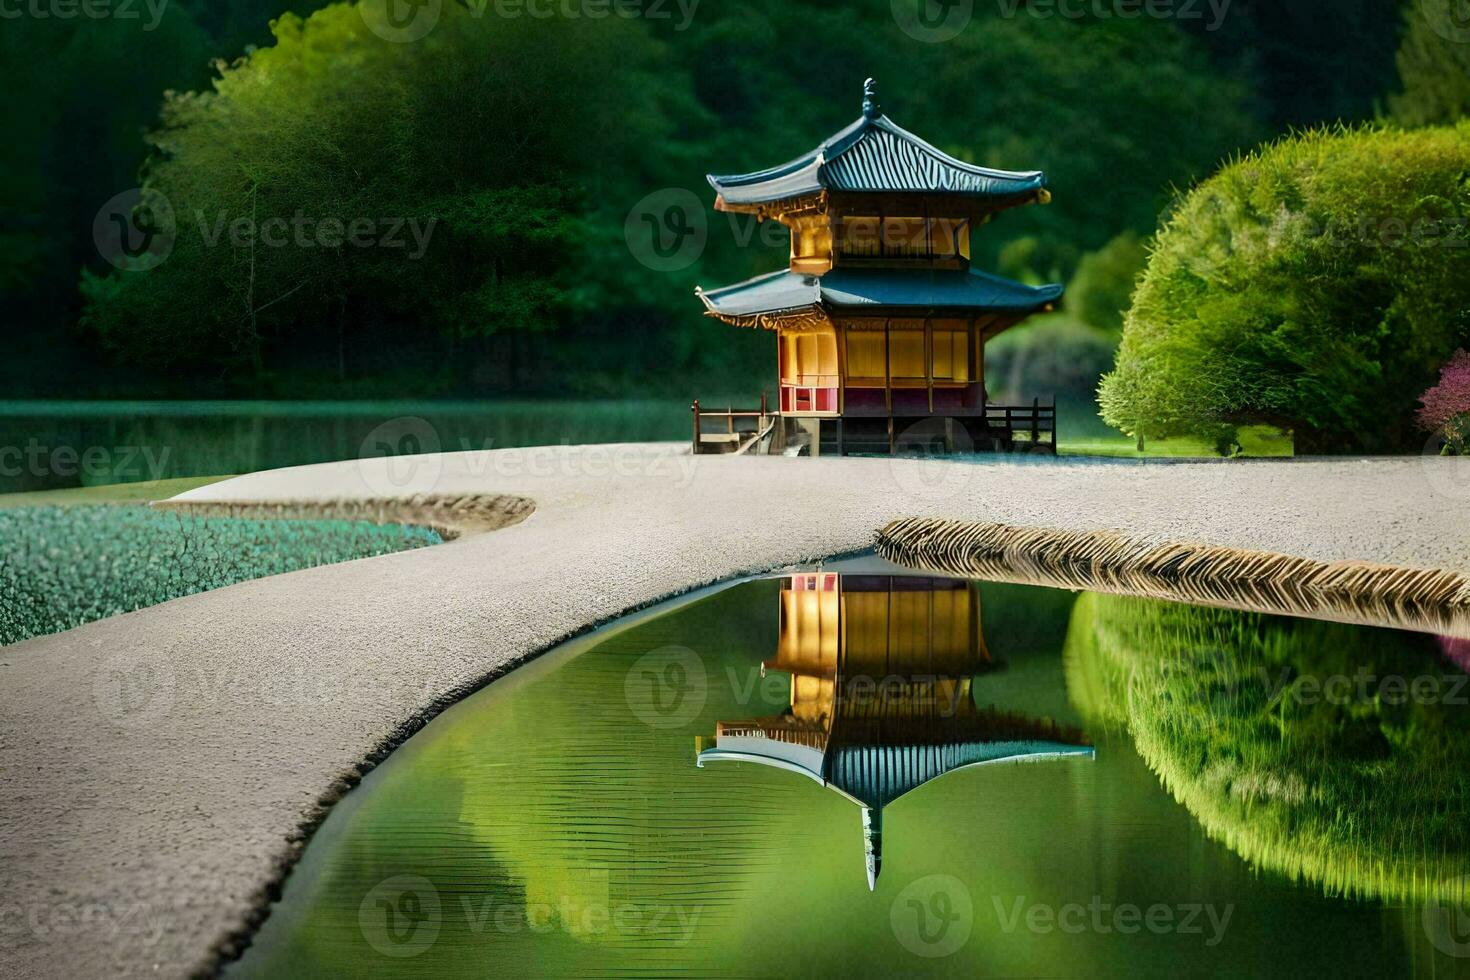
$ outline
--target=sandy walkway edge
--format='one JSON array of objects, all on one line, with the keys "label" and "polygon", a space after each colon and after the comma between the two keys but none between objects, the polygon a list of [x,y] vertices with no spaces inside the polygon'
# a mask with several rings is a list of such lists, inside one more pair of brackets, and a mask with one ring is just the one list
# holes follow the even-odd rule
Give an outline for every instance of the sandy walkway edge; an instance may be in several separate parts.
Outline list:
[{"label": "sandy walkway edge", "polygon": [[273,505],[413,497],[505,497],[534,501],[535,510],[516,524],[433,547],[242,583],[0,649],[0,974],[8,976],[182,976],[211,970],[243,934],[314,819],[384,751],[449,702],[560,641],[628,611],[716,581],[868,547],[877,528],[907,516],[1123,534],[1145,544],[1188,541],[1329,562],[1349,559],[1470,574],[1470,461],[1432,458],[1150,465],[1079,460],[930,463],[908,460],[690,457],[679,445],[624,445],[490,451],[348,462],[250,474],[187,492],[176,501]]}]

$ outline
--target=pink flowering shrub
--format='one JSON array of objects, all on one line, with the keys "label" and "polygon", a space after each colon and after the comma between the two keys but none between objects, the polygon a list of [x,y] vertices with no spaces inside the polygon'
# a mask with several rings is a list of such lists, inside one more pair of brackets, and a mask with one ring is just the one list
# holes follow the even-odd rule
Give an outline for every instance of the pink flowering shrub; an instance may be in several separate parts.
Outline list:
[{"label": "pink flowering shrub", "polygon": [[1470,354],[1462,349],[1457,351],[1442,369],[1439,383],[1419,396],[1423,406],[1418,413],[1418,421],[1423,428],[1430,431],[1444,430],[1445,452],[1464,453],[1470,436]]}]

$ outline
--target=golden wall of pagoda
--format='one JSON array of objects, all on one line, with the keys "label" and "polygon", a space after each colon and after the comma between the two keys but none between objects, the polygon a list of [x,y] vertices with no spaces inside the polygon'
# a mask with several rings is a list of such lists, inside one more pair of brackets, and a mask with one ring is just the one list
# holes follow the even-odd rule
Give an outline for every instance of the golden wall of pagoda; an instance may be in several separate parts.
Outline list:
[{"label": "golden wall of pagoda", "polygon": [[[990,661],[981,630],[979,596],[972,586],[925,588],[843,588],[840,575],[820,574],[790,576],[780,594],[779,629],[776,655],[762,667],[791,673],[791,714],[799,723],[831,725],[840,682],[847,702],[860,687],[874,691],[872,705],[887,704],[901,716],[907,703],[918,714],[937,704],[968,706],[970,678]],[[883,698],[876,696],[876,684],[885,683]]]},{"label": "golden wall of pagoda", "polygon": [[836,267],[895,266],[906,267],[918,264],[926,267],[959,269],[967,267],[970,260],[970,218],[960,216],[948,216],[864,213],[839,214],[824,212],[801,211],[773,216],[790,228],[790,267],[792,271],[819,276]]},{"label": "golden wall of pagoda", "polygon": [[976,320],[959,318],[893,318],[857,317],[778,328],[778,375],[782,393],[781,411],[791,414],[838,415],[846,411],[846,393],[851,389],[866,389],[873,392],[916,391],[972,390],[976,399],[984,377],[985,326]]}]

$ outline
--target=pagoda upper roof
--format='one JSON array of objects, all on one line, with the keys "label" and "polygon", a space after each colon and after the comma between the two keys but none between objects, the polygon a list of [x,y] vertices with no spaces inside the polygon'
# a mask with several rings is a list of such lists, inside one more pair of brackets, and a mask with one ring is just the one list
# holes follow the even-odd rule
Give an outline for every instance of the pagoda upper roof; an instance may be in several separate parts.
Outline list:
[{"label": "pagoda upper roof", "polygon": [[866,308],[925,311],[1032,313],[1059,299],[1064,288],[1059,283],[1035,287],[974,270],[902,269],[837,269],[820,276],[782,270],[718,289],[696,291],[710,314],[723,319],[736,320],[775,314],[797,314],[827,309],[855,312]]},{"label": "pagoda upper roof", "polygon": [[897,125],[878,109],[869,79],[863,115],[807,153],[779,166],[744,174],[706,176],[725,206],[748,208],[773,202],[808,197],[827,191],[878,193],[911,193],[942,194],[999,201],[1037,196],[1047,187],[1043,171],[1014,172],[980,167],[957,159]]}]

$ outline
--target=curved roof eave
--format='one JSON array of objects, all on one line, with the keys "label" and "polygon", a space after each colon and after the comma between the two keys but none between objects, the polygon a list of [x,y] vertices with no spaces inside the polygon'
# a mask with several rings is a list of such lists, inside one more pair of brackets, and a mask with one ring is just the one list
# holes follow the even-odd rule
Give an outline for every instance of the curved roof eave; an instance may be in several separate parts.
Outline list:
[{"label": "curved roof eave", "polygon": [[[961,161],[901,127],[885,115],[870,118],[864,116],[803,155],[778,166],[743,174],[705,176],[725,204],[750,206],[805,196],[824,191],[948,193],[968,197],[1008,199],[1039,192],[1047,187],[1043,171],[1009,171],[987,168]],[[865,160],[849,168],[843,166],[844,156],[875,132],[887,134],[910,152],[929,158],[926,177],[913,172],[915,165],[892,147],[874,146]],[[854,171],[834,180],[832,168]],[[945,180],[941,175],[946,171],[955,179]]]},{"label": "curved roof eave", "polygon": [[826,314],[885,309],[946,310],[1027,314],[1037,312],[1059,299],[1064,289],[1060,283],[1033,287],[974,270],[930,273],[877,270],[848,271],[837,269],[821,277],[783,269],[739,283],[707,291],[697,288],[696,292],[710,314],[721,318],[796,315],[821,311]]}]

